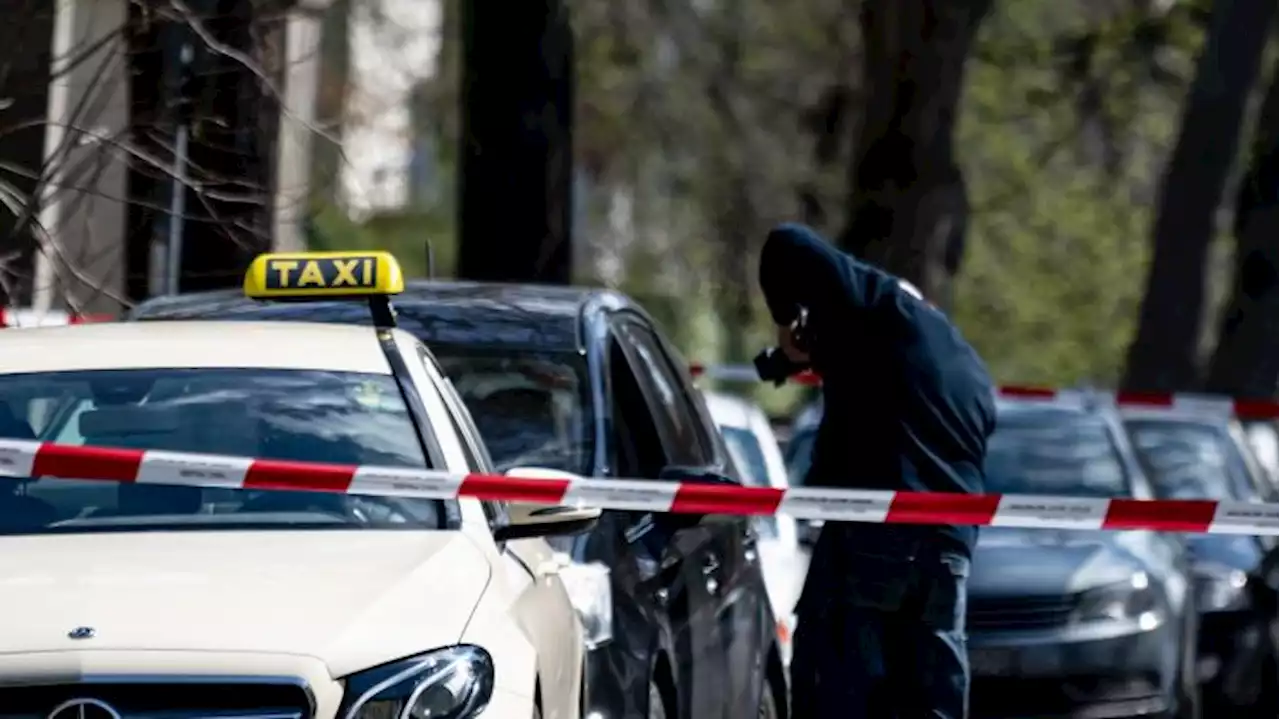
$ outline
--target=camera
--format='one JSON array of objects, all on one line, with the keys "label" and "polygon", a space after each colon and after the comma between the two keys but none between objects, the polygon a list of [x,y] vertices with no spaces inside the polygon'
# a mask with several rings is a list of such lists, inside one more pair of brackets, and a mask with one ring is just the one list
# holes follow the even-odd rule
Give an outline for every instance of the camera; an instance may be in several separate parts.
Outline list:
[{"label": "camera", "polygon": [[762,380],[773,382],[777,387],[785,383],[788,377],[807,369],[807,365],[794,362],[778,347],[770,347],[757,354],[753,360],[757,373]]},{"label": "camera", "polygon": [[[773,382],[775,386],[780,386],[786,382],[787,378],[809,368],[808,365],[792,361],[779,347],[770,347],[758,353],[752,361],[761,380]],[[791,329],[792,342],[796,347],[807,351],[810,344],[807,325],[808,315],[807,311],[801,308],[799,316]]]}]

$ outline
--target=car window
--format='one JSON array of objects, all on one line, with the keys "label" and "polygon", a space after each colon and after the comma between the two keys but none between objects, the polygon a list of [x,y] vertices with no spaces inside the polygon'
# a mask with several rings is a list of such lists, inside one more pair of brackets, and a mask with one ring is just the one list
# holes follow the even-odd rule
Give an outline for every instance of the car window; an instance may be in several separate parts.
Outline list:
[{"label": "car window", "polygon": [[486,352],[433,345],[432,353],[465,405],[495,467],[501,471],[520,466],[534,466],[590,475],[593,454],[592,423],[585,367],[581,357],[573,353],[516,352]]},{"label": "car window", "polygon": [[786,449],[786,461],[789,485],[793,487],[800,487],[804,486],[811,463],[812,453],[816,435],[816,429],[808,428],[796,432],[788,443]]},{"label": "car window", "polygon": [[[204,453],[283,460],[422,468],[428,465],[418,433],[392,376],[341,372],[235,369],[145,369],[0,375],[0,437],[60,442],[65,444]],[[244,491],[138,484],[116,484],[70,479],[34,478],[0,487],[0,533],[104,531],[128,528],[201,529],[238,526],[294,528],[307,527],[441,527],[444,506],[436,500],[409,500],[302,492]]]},{"label": "car window", "polygon": [[1219,428],[1199,423],[1128,419],[1125,424],[1139,458],[1159,497],[1166,499],[1247,499],[1252,492],[1249,479],[1245,474],[1246,469],[1228,435]]},{"label": "car window", "polygon": [[683,385],[670,370],[669,362],[658,341],[651,331],[627,320],[619,325],[624,340],[634,353],[632,364],[638,378],[643,383],[653,403],[659,430],[663,435],[672,463],[694,466],[710,466],[715,463],[699,432],[699,419],[686,394]]},{"label": "car window", "polygon": [[[769,487],[766,475],[762,473],[755,476],[748,467],[758,462],[751,455],[759,455],[758,464],[763,471],[764,462],[754,435],[740,428],[722,427],[721,432],[747,433],[747,437],[734,441],[726,441],[726,447],[730,461],[737,470],[738,476],[743,477],[747,486]],[[760,538],[777,539],[780,533],[777,516],[758,516],[751,518],[751,524]],[[756,481],[755,477],[766,477],[763,481]]]},{"label": "car window", "polygon": [[746,484],[757,487],[770,487],[765,457],[756,435],[746,428],[726,426],[721,426],[720,430],[725,440],[726,445]]},{"label": "car window", "polygon": [[1244,472],[1250,499],[1261,499],[1265,501],[1276,501],[1276,488],[1273,483],[1271,474],[1259,457],[1259,452],[1249,434],[1243,426],[1233,423],[1230,432],[1234,453],[1244,467]]},{"label": "car window", "polygon": [[1106,423],[1094,416],[1061,412],[1018,412],[1004,413],[998,420],[996,430],[989,439],[985,468],[986,491],[990,493],[1037,494],[1095,497],[1127,497],[1132,495],[1126,471],[1117,449],[1116,441]]},{"label": "car window", "polygon": [[613,476],[657,479],[671,461],[655,423],[655,417],[633,371],[632,366],[620,342],[614,337],[610,340],[609,369],[611,415],[610,430],[611,434],[610,459]]},{"label": "car window", "polygon": [[[418,350],[420,360],[442,378],[438,387],[441,398],[447,409],[452,427],[457,435],[470,472],[485,473],[493,471],[493,464],[480,434],[473,422],[463,400],[459,397],[451,381],[435,359],[425,348],[419,345]],[[487,520],[493,526],[507,523],[507,503],[503,501],[483,500],[481,504]]]},{"label": "car window", "polygon": [[477,472],[487,472],[493,467],[479,433],[469,415],[464,402],[458,395],[450,379],[431,354],[424,347],[418,346],[419,359],[442,378],[439,388],[440,396],[448,411],[451,424],[459,439],[470,471]]}]

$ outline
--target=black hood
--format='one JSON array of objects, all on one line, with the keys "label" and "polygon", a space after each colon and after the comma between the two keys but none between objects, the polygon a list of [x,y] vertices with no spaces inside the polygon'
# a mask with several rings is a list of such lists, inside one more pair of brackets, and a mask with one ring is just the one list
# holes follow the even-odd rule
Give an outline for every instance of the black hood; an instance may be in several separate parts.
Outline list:
[{"label": "black hood", "polygon": [[974,554],[973,568],[968,593],[975,597],[1060,596],[1128,580],[1144,567],[1117,532],[1004,528],[982,528]]}]

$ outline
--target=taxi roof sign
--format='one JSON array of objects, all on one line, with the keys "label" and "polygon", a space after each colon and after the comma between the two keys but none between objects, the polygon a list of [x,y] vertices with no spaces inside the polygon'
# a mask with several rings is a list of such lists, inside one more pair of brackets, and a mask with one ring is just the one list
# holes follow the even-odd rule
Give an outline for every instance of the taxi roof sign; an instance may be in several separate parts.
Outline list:
[{"label": "taxi roof sign", "polygon": [[342,251],[335,252],[268,253],[260,255],[253,260],[244,278],[243,291],[247,297],[261,299],[326,299],[386,296],[404,292],[404,279],[400,265],[392,254],[380,251]]}]

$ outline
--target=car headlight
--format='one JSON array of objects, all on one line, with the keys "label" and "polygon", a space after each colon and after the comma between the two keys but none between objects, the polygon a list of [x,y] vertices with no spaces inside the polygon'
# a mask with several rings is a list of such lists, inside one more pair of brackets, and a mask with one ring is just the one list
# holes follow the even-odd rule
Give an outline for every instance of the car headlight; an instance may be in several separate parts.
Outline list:
[{"label": "car headlight", "polygon": [[460,645],[427,653],[364,671],[346,679],[343,706],[338,715],[342,719],[465,719],[475,716],[487,705],[492,695],[494,670],[491,657],[486,651],[476,646]]},{"label": "car headlight", "polygon": [[1075,621],[1082,623],[1105,621],[1137,620],[1143,630],[1155,629],[1163,619],[1162,603],[1158,590],[1151,585],[1149,576],[1144,572],[1135,572],[1129,581],[1103,587],[1086,592],[1075,614]]},{"label": "car headlight", "polygon": [[1245,572],[1215,562],[1201,561],[1195,563],[1192,568],[1196,588],[1198,609],[1202,611],[1219,611],[1243,608],[1247,604],[1246,586],[1249,578]]},{"label": "car headlight", "polygon": [[558,572],[570,600],[583,626],[584,644],[589,649],[594,649],[609,642],[613,635],[613,613],[610,569],[600,562],[582,563],[566,563]]}]

